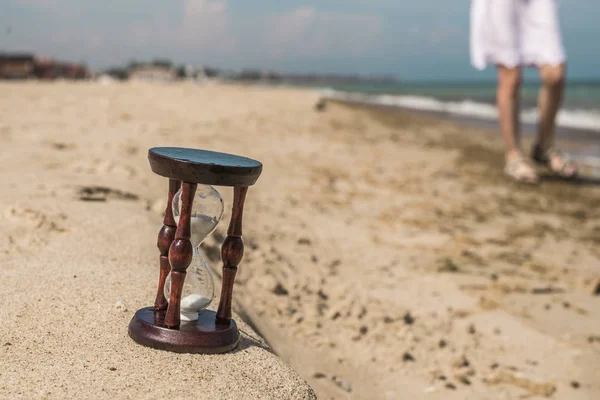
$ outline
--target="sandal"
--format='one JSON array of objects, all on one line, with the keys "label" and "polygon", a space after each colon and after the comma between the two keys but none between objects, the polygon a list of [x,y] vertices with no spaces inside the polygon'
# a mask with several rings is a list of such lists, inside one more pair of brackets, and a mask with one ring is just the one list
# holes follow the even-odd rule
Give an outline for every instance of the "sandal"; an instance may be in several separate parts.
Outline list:
[{"label": "sandal", "polygon": [[507,176],[519,182],[531,184],[536,184],[539,180],[538,176],[536,172],[529,164],[524,157],[520,156],[516,156],[506,161],[504,171]]},{"label": "sandal", "polygon": [[532,150],[532,158],[535,162],[548,168],[553,173],[565,179],[571,179],[577,176],[578,172],[578,167],[576,163],[571,160],[565,155],[552,147],[544,151],[537,143]]}]

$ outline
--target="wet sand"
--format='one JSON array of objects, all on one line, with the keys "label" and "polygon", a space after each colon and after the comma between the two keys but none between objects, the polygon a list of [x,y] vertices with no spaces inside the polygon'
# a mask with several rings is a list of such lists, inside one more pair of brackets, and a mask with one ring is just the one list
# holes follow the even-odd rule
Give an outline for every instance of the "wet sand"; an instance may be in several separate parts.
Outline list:
[{"label": "wet sand", "polygon": [[[571,156],[578,159],[594,158],[600,161],[600,130],[595,130],[557,126],[556,131],[557,143],[560,143],[560,149],[566,152]],[[388,106],[347,100],[331,99],[327,101],[330,101],[356,106],[366,109],[378,109],[387,110],[391,112],[398,111],[426,117],[433,117],[492,134],[497,135],[499,130],[498,120],[485,119],[441,112],[410,109],[393,106]],[[535,136],[537,132],[537,125],[529,123],[522,123],[521,128],[523,136]]]},{"label": "wet sand", "polygon": [[[108,330],[98,328],[97,337],[105,345],[88,353],[116,351],[128,340],[124,328],[133,309],[152,301],[157,265],[153,240],[160,225],[166,183],[150,172],[145,153],[148,147],[166,145],[204,148],[249,156],[264,162],[264,174],[248,194],[244,231],[246,250],[235,288],[236,310],[262,335],[282,359],[290,364],[315,390],[319,398],[444,399],[532,398],[593,399],[600,395],[600,182],[589,177],[572,184],[547,176],[537,188],[510,183],[503,176],[499,136],[442,119],[403,112],[330,103],[324,112],[313,111],[319,94],[304,90],[233,86],[110,84],[14,84],[2,87],[0,134],[6,144],[0,179],[9,190],[2,193],[3,225],[10,238],[1,249],[8,263],[9,295],[15,297],[1,316],[11,319],[0,332],[14,342],[22,335],[32,347],[43,332],[36,328],[14,330],[17,308],[31,311],[43,305],[53,307],[43,321],[62,320],[55,302],[67,297],[72,272],[87,282],[77,293],[89,303],[112,307],[117,292],[129,311],[105,319],[115,325]],[[24,272],[27,264],[47,275],[61,270],[61,263],[47,263],[48,254],[68,261],[67,275],[52,281],[44,296],[16,298],[39,279]],[[21,346],[4,346],[0,351],[20,360],[0,384],[13,390],[20,369],[37,362],[43,355]],[[218,245],[227,227],[223,223],[202,247],[218,275]],[[76,199],[80,186],[110,187],[104,202],[85,202]],[[134,258],[122,261],[111,256],[126,237],[136,251]],[[44,374],[75,360],[68,356],[27,374]],[[69,330],[88,338],[84,326],[52,326],[56,335]],[[63,236],[89,237],[76,252]],[[188,357],[178,370],[189,375],[199,359]],[[77,263],[82,251],[92,253],[101,264]],[[101,383],[114,391],[118,384],[107,372]],[[110,299],[98,290],[115,278]],[[125,356],[135,358],[138,347],[130,346]],[[99,385],[84,373],[85,385]],[[232,193],[221,189],[228,205]],[[145,363],[139,373],[153,371]],[[86,219],[82,228],[72,222]],[[109,331],[115,346],[105,340]],[[143,353],[153,365],[152,353]],[[77,335],[68,337],[77,344]]]}]

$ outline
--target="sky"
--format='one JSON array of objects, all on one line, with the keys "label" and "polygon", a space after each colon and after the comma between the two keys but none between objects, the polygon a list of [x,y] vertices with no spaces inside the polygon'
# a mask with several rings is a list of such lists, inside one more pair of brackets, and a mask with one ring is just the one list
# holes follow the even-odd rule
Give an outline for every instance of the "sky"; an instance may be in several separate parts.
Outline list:
[{"label": "sky", "polygon": [[[127,63],[133,59],[144,61],[156,58],[168,58],[178,64],[191,63],[231,69],[258,68],[295,72],[391,75],[407,81],[487,80],[494,77],[493,69],[478,73],[469,64],[469,0],[323,0],[317,1],[273,0],[0,0],[0,51],[26,51],[72,61],[85,61],[92,69]],[[563,37],[568,56],[568,76],[577,79],[600,79],[600,26],[597,19],[600,14],[600,0],[559,0]]]}]

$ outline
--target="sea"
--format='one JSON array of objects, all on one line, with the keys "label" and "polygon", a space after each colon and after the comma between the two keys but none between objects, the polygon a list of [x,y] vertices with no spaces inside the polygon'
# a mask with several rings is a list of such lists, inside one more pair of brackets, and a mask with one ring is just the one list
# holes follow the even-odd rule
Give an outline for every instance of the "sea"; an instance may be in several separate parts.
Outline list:
[{"label": "sea", "polygon": [[[380,83],[363,81],[354,83],[330,83],[313,88],[321,93],[322,97],[374,105],[408,109],[445,116],[471,124],[497,129],[496,87],[494,82],[478,83],[414,83],[391,82]],[[567,137],[572,140],[579,140],[585,143],[572,152],[571,156],[580,162],[596,165],[600,174],[600,81],[582,82],[568,82],[563,105],[557,117],[557,137]],[[535,82],[522,85],[521,102],[521,120],[524,134],[534,134],[537,117],[536,103],[540,84]]]}]

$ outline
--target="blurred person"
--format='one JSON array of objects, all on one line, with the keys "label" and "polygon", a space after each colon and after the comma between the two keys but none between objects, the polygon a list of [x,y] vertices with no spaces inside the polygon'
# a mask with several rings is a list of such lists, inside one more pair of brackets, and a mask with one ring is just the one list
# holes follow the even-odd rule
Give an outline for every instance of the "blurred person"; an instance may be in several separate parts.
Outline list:
[{"label": "blurred person", "polygon": [[474,67],[481,70],[491,63],[497,67],[497,103],[500,127],[505,147],[505,173],[510,177],[520,182],[537,183],[539,178],[535,170],[523,155],[520,146],[520,89],[523,67],[537,67],[542,82],[538,99],[538,119],[537,137],[531,152],[532,159],[563,178],[573,178],[578,172],[577,165],[554,147],[555,118],[562,102],[565,82],[566,55],[563,47],[558,17],[558,7],[555,0],[471,0],[471,62]]}]

